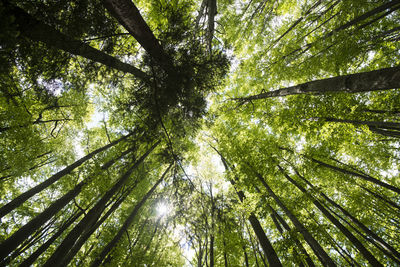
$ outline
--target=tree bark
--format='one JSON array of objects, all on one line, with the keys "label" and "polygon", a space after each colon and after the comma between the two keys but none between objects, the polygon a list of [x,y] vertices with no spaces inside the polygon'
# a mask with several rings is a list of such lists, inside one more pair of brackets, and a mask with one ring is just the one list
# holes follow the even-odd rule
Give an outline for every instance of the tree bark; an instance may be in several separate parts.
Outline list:
[{"label": "tree bark", "polygon": [[90,228],[94,224],[95,224],[101,214],[105,210],[106,204],[114,195],[125,183],[130,177],[134,170],[141,164],[160,142],[158,141],[148,149],[120,178],[104,195],[87,214],[70,232],[49,258],[43,266],[46,267],[51,267],[56,266],[59,262],[63,262],[65,257],[83,232]]},{"label": "tree bark", "polygon": [[380,244],[382,245],[384,249],[380,248],[382,252],[389,256],[390,257],[397,257],[397,261],[396,258],[397,263],[400,263],[398,260],[400,260],[400,253],[380,237],[372,231],[360,221],[355,217],[349,213],[349,212],[326,195],[315,188],[315,186],[310,182],[295,169],[297,176],[301,178],[307,184],[313,189],[319,193],[326,201],[332,205],[337,208],[363,231],[370,237],[374,239]]},{"label": "tree bark", "polygon": [[337,265],[333,261],[321,246],[308,231],[300,221],[296,217],[277,196],[268,185],[263,177],[259,173],[255,172],[257,177],[264,186],[268,193],[275,201],[290,219],[296,228],[303,236],[306,241],[310,246],[314,252],[319,258],[324,266],[332,267]]},{"label": "tree bark", "polygon": [[[80,166],[84,163],[98,154],[117,144],[133,134],[131,133],[120,138],[100,148],[99,148],[76,161],[62,170],[58,172],[43,182],[20,195],[2,207],[0,209],[0,220],[4,216],[18,207],[27,200],[31,197],[52,185],[53,184],[66,175],[70,173],[75,169]],[[1,252],[0,253],[0,258],[6,256],[1,243],[0,248]]]},{"label": "tree bark", "polygon": [[149,80],[148,75],[140,70],[131,65],[124,63],[116,58],[94,48],[79,40],[76,40],[41,22],[21,9],[10,4],[6,3],[8,13],[13,14],[16,19],[18,29],[22,35],[34,41],[39,41],[44,43],[49,46],[65,51],[74,55],[78,55],[111,68],[127,73],[131,73],[136,77],[146,82]]},{"label": "tree bark", "polygon": [[[360,252],[369,263],[373,266],[383,266],[365,247],[345,226],[341,223],[316,199],[310,195],[310,197],[314,205],[323,213],[325,217],[343,233],[346,237]],[[289,181],[305,194],[307,195],[307,190],[294,180],[284,171],[282,167],[278,165],[280,171],[285,177]]]},{"label": "tree bark", "polygon": [[372,71],[335,77],[312,81],[297,85],[263,93],[256,95],[240,98],[236,98],[232,99],[241,102],[246,102],[254,100],[264,99],[274,97],[278,97],[301,94],[312,94],[319,95],[331,92],[338,92],[355,93],[400,88],[400,67],[396,67],[386,68]]},{"label": "tree bark", "polygon": [[173,67],[172,62],[169,57],[165,53],[162,47],[147,24],[144,20],[135,4],[130,0],[103,0],[103,5],[119,22],[139,43],[146,51],[149,55],[153,58],[168,72]]},{"label": "tree bark", "polygon": [[172,164],[171,163],[167,169],[166,169],[161,177],[153,186],[143,197],[140,202],[137,203],[129,215],[120,229],[111,241],[105,246],[101,252],[97,257],[92,263],[91,266],[100,266],[103,261],[109,253],[117,244],[120,239],[130,226],[131,225],[139,210],[144,204],[147,200],[152,194],[155,190],[158,185],[163,181],[166,175],[172,166]]}]

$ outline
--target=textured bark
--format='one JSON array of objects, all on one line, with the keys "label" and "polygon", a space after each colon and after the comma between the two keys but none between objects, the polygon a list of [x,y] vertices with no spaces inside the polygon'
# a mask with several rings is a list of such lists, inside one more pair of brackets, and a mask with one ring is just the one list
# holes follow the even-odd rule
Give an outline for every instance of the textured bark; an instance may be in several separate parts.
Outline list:
[{"label": "textured bark", "polygon": [[94,48],[79,40],[76,40],[43,23],[27,13],[23,10],[15,6],[7,5],[8,7],[7,12],[15,16],[18,29],[22,35],[34,41],[39,41],[44,43],[49,46],[65,51],[74,55],[78,55],[111,68],[127,73],[131,73],[136,77],[144,81],[148,81],[148,77],[145,73],[129,64],[124,63],[116,58]]},{"label": "textured bark", "polygon": [[[318,200],[311,196],[310,197],[313,203],[324,215],[327,219],[341,231],[346,237],[360,252],[369,263],[373,266],[383,266],[365,247],[355,236],[326,209]],[[278,168],[288,181],[289,181],[305,194],[308,194],[307,190],[294,180],[284,171],[282,167],[278,165]]]},{"label": "textured bark", "polygon": [[153,186],[143,197],[140,202],[137,203],[123,224],[120,229],[111,241],[105,246],[101,252],[93,262],[90,266],[100,266],[103,261],[109,253],[117,244],[123,235],[128,229],[132,223],[137,214],[140,209],[155,190],[158,185],[163,181],[166,175],[172,166],[172,164],[170,164],[170,165],[165,171],[161,177]]},{"label": "textured bark", "polygon": [[[0,208],[0,218],[1,218],[13,210],[18,207],[28,199],[38,193],[47,188],[53,184],[66,175],[70,173],[75,169],[96,155],[102,152],[124,140],[132,134],[131,133],[116,140],[92,152],[78,160],[73,163],[62,170],[58,172],[43,182],[27,191]],[[1,253],[0,251],[0,258],[6,256],[8,250],[3,250],[2,243],[0,246]]]},{"label": "textured bark", "polygon": [[[329,203],[340,210],[340,211],[363,231],[367,236],[376,240],[384,248],[380,247],[381,251],[390,257],[397,257],[397,259],[395,258],[391,258],[396,261],[400,264],[399,259],[400,261],[400,253],[394,248],[390,245],[384,240],[372,231],[360,221],[340,205],[338,204],[322,192],[318,193]],[[299,177],[305,182],[312,188],[317,191],[318,191],[313,184],[312,184],[303,176],[295,169],[295,171],[298,177]]]},{"label": "textured bark", "polygon": [[167,72],[171,68],[172,62],[169,58],[165,53],[162,47],[147,24],[144,20],[135,4],[130,0],[103,0],[103,4],[105,7],[119,22],[140,44],[148,53],[151,57],[155,59],[161,66],[166,68]]},{"label": "textured bark", "polygon": [[268,193],[275,201],[290,219],[296,228],[303,236],[306,241],[310,246],[314,252],[320,259],[323,265],[331,267],[336,266],[336,265],[333,261],[321,246],[308,231],[300,221],[296,217],[277,196],[268,185],[263,177],[257,172],[256,175],[260,181],[264,186]]},{"label": "textured bark", "polygon": [[107,203],[115,194],[125,183],[130,177],[134,170],[141,164],[160,142],[159,140],[145,152],[120,178],[104,195],[94,206],[80,222],[74,227],[57,248],[52,255],[51,255],[43,266],[46,267],[51,267],[56,266],[59,262],[63,262],[66,256],[74,245],[83,232],[90,228],[91,226],[95,224],[98,219],[105,208]]},{"label": "textured bark", "polygon": [[244,103],[245,102],[255,100],[292,95],[303,94],[313,94],[317,95],[324,94],[331,92],[338,92],[355,93],[400,88],[400,67],[392,67],[390,68],[386,68],[373,71],[347,75],[312,81],[305,83],[259,94],[247,97],[233,99]]}]

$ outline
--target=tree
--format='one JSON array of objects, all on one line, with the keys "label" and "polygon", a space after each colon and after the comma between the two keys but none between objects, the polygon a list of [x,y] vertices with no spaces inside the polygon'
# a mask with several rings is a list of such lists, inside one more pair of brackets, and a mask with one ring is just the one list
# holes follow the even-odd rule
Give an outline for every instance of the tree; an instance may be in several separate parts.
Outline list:
[{"label": "tree", "polygon": [[21,266],[90,266],[282,266],[332,266],[395,265],[400,262],[399,167],[399,122],[400,1],[336,1],[272,1],[162,0],[132,1],[128,0],[26,1],[7,0],[0,2],[0,265]]}]

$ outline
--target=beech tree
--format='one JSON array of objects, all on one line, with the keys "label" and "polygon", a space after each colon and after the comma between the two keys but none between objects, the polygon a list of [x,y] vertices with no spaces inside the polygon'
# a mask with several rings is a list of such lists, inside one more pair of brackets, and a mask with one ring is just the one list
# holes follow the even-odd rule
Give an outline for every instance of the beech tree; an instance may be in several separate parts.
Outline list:
[{"label": "beech tree", "polygon": [[389,266],[400,264],[400,180],[399,175],[400,89],[400,0],[362,1],[291,1],[146,0],[21,1],[7,0],[0,4],[0,265],[5,266],[284,266]]}]

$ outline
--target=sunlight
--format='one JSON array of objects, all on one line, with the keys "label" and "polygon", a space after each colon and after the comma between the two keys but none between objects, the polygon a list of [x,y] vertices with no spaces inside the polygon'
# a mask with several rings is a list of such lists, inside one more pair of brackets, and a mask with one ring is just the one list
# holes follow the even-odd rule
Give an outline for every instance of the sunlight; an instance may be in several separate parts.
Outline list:
[{"label": "sunlight", "polygon": [[166,215],[172,211],[172,209],[171,205],[167,202],[161,202],[159,203],[158,204],[156,209],[157,211],[157,216],[162,217]]}]

